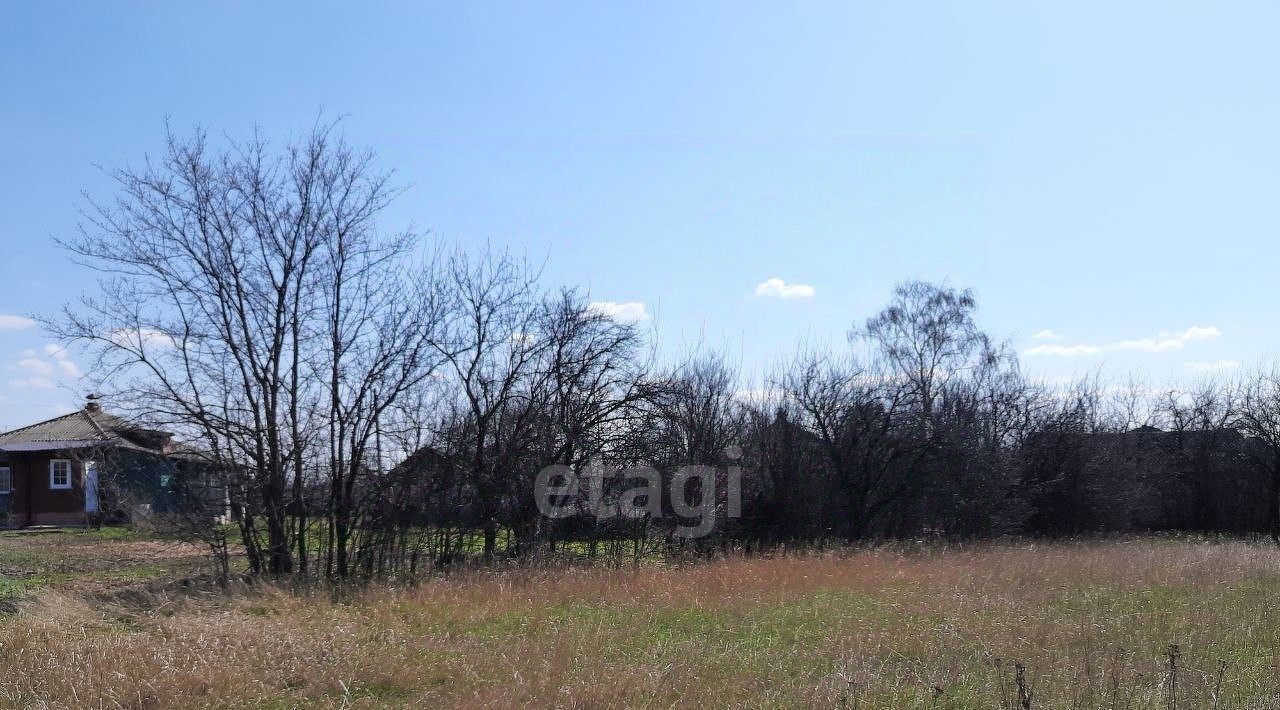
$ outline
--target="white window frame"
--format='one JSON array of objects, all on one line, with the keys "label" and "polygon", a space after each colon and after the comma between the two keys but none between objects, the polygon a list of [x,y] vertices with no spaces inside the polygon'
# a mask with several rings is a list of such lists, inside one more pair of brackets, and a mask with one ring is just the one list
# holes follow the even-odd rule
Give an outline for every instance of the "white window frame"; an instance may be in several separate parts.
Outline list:
[{"label": "white window frame", "polygon": [[0,495],[7,495],[12,493],[12,470],[10,466],[0,466],[0,472],[4,472],[0,477]]},{"label": "white window frame", "polygon": [[[72,488],[73,473],[72,461],[69,459],[51,459],[49,469],[49,486],[51,490],[68,490]],[[66,464],[66,484],[58,484],[56,480],[56,473],[58,468],[58,464]]]}]

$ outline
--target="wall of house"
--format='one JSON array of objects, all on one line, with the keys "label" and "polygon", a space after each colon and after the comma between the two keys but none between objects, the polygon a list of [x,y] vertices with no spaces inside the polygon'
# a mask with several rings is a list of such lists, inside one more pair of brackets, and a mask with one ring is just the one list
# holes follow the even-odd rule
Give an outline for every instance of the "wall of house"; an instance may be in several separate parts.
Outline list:
[{"label": "wall of house", "polygon": [[[84,509],[84,459],[99,462],[99,511],[92,522],[117,522],[131,519],[139,515],[168,514],[181,509],[187,514],[207,514],[213,519],[228,515],[225,488],[213,484],[201,464],[134,450],[108,448],[47,452],[0,452],[0,465],[10,467],[13,490],[7,495],[0,495],[0,527],[19,527],[35,525],[81,525],[92,521]],[[71,460],[71,489],[51,489],[50,484],[50,462],[53,458]]]},{"label": "wall of house", "polygon": [[[9,452],[8,459],[14,489],[9,493],[9,525],[14,526],[39,525],[72,525],[85,523],[83,479],[84,465],[70,452]],[[71,461],[72,472],[70,489],[50,489],[50,461],[54,459],[67,459]]]},{"label": "wall of house", "polygon": [[200,462],[132,450],[117,449],[109,452],[101,469],[100,499],[104,515],[121,519],[139,515],[168,515],[179,514],[192,521],[205,517],[212,519],[226,519],[229,513],[226,489],[212,468]]}]

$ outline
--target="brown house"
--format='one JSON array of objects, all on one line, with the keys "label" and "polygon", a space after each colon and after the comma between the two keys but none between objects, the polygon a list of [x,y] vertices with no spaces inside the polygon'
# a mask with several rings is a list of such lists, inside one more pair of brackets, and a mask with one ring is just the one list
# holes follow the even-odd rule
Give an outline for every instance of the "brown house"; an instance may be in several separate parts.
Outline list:
[{"label": "brown house", "polygon": [[63,416],[0,434],[0,523],[12,527],[40,525],[77,525],[89,523],[102,516],[117,501],[104,499],[102,488],[104,471],[111,468],[113,475],[124,466],[123,478],[137,480],[139,472],[150,478],[160,477],[149,463],[169,458],[173,447],[168,433],[136,427],[120,417],[105,413],[93,398],[83,409]]}]

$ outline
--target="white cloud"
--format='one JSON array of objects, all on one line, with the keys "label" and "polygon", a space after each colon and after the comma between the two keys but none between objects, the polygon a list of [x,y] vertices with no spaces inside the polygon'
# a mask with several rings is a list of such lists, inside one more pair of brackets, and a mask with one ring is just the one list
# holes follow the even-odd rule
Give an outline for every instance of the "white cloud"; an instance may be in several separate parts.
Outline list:
[{"label": "white cloud", "polygon": [[1124,341],[1111,345],[1109,349],[1125,351],[1134,351],[1155,353],[1181,349],[1185,342],[1174,338],[1157,339],[1145,338],[1144,339]]},{"label": "white cloud", "polygon": [[774,277],[762,282],[756,286],[755,293],[758,296],[788,299],[797,298],[813,298],[817,291],[811,286],[803,284],[789,284],[779,278]]},{"label": "white cloud", "polygon": [[1032,336],[1032,339],[1039,340],[1060,340],[1064,337],[1050,329],[1043,329]]},{"label": "white cloud", "polygon": [[15,380],[10,380],[9,384],[15,388],[30,389],[53,389],[55,385],[52,381],[44,377],[36,376]]},{"label": "white cloud", "polygon": [[1233,360],[1219,360],[1208,362],[1187,362],[1183,364],[1185,368],[1194,372],[1204,373],[1225,371],[1237,369],[1241,366],[1241,362]]},{"label": "white cloud", "polygon": [[0,314],[0,330],[18,330],[27,329],[38,325],[34,320],[18,315]]},{"label": "white cloud", "polygon": [[1180,349],[1189,342],[1212,340],[1221,336],[1219,329],[1213,326],[1204,327],[1193,326],[1184,331],[1178,332],[1163,332],[1155,339],[1148,338],[1137,340],[1126,341],[1116,344],[1115,349],[1122,350],[1133,350],[1145,352],[1162,352]]},{"label": "white cloud", "polygon": [[62,346],[54,344],[46,344],[43,349],[44,353],[53,358],[54,363],[57,367],[64,375],[75,378],[81,377],[83,373],[76,363],[70,359],[67,349]]},{"label": "white cloud", "polygon": [[19,360],[16,364],[18,369],[40,375],[48,375],[53,373],[54,367],[49,363],[37,358],[30,357]]},{"label": "white cloud", "polygon": [[616,321],[626,323],[632,323],[644,320],[649,317],[644,304],[639,302],[627,302],[621,303],[609,301],[600,301],[589,304],[589,309]]},{"label": "white cloud", "polygon": [[83,373],[76,363],[70,359],[66,349],[60,346],[50,344],[43,347],[42,351],[53,359],[47,360],[39,357],[34,349],[23,350],[21,358],[7,368],[10,370],[25,373],[31,377],[10,382],[14,387],[45,388],[49,377],[56,373],[73,378],[83,377]]},{"label": "white cloud", "polygon": [[1217,339],[1222,335],[1217,327],[1211,326],[1205,327],[1193,326],[1180,333],[1162,333],[1160,337],[1165,338],[1171,337],[1185,342]]},{"label": "white cloud", "polygon": [[1175,332],[1162,332],[1157,337],[1127,340],[1101,345],[1073,345],[1069,346],[1044,344],[1035,346],[1025,351],[1026,356],[1053,356],[1066,357],[1095,355],[1110,351],[1119,351],[1157,353],[1179,350],[1188,343],[1215,339],[1221,336],[1220,330],[1213,326],[1193,326],[1183,331]]}]

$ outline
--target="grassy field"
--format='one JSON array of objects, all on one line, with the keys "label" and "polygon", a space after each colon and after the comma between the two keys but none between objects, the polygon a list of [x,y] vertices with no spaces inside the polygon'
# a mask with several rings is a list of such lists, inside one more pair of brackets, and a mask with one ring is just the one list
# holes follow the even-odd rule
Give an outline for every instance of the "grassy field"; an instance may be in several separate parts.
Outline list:
[{"label": "grassy field", "polygon": [[18,609],[0,622],[0,665],[9,670],[0,678],[0,704],[12,707],[704,707],[1023,708],[1014,676],[1020,663],[1033,708],[1280,708],[1280,552],[1263,544],[1154,540],[972,547],[918,551],[883,549],[607,569],[511,570],[469,573],[407,589],[372,589],[335,604],[326,595],[243,588],[228,597],[214,590],[163,590],[156,581],[196,570],[199,550],[174,543],[101,533],[62,533],[0,539],[0,569]]},{"label": "grassy field", "polygon": [[181,578],[200,572],[208,559],[201,548],[173,541],[147,537],[125,528],[103,528],[99,529],[61,529],[0,532],[0,609],[6,608],[38,591],[52,589],[85,595],[109,593],[114,590],[133,587],[136,582],[151,580],[161,581]]}]

